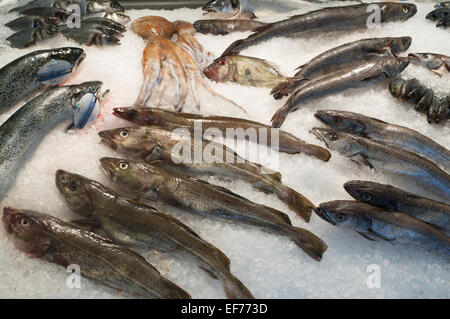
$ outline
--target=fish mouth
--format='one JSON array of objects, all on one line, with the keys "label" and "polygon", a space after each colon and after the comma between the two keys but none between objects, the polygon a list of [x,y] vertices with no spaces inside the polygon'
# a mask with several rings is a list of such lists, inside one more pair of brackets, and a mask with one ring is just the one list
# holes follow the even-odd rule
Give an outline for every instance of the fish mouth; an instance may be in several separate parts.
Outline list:
[{"label": "fish mouth", "polygon": [[113,111],[113,115],[119,118],[127,120],[131,120],[137,117],[138,113],[134,108],[129,109],[127,108],[114,108]]},{"label": "fish mouth", "polygon": [[420,60],[420,56],[418,54],[414,53],[409,53],[408,56],[409,59],[414,62],[416,61],[419,62]]},{"label": "fish mouth", "polygon": [[336,225],[336,224],[331,218],[326,211],[325,211],[319,207],[316,207],[314,210],[314,211],[320,218],[329,223],[332,225]]},{"label": "fish mouth", "polygon": [[75,62],[74,64],[74,68],[75,68],[86,58],[86,54],[84,51],[78,58]]},{"label": "fish mouth", "polygon": [[12,225],[12,221],[11,220],[12,216],[18,213],[18,211],[12,208],[8,207],[4,207],[2,219],[5,229],[8,235],[13,233]]},{"label": "fish mouth", "polygon": [[[314,117],[322,122],[326,124],[329,122],[328,119],[328,118],[324,112],[320,110],[319,110],[315,112]],[[314,132],[314,129],[313,130]]]},{"label": "fish mouth", "polygon": [[107,131],[101,131],[98,133],[101,139],[101,143],[109,147],[115,151],[119,148],[118,147],[116,143],[112,140]]},{"label": "fish mouth", "polygon": [[101,158],[99,167],[108,177],[112,178],[113,176],[112,169],[111,171],[110,166],[107,158]]},{"label": "fish mouth", "polygon": [[319,130],[319,128],[312,128],[310,131],[310,133],[314,135],[321,141],[325,144],[328,149],[329,147],[329,146],[326,139],[323,137]]}]

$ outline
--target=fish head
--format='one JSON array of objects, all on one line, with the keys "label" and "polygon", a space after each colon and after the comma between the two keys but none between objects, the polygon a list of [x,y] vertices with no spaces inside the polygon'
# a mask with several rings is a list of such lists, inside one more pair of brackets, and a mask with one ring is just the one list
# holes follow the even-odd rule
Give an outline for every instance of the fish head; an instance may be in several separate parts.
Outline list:
[{"label": "fish head", "polygon": [[225,56],[217,59],[203,71],[204,75],[210,79],[216,82],[222,82],[229,78],[231,70],[231,59],[229,56]]},{"label": "fish head", "polygon": [[382,63],[382,70],[386,77],[391,78],[389,77],[394,77],[400,73],[408,66],[410,62],[410,58],[406,57],[396,57],[394,58],[380,59],[380,63]]},{"label": "fish head", "polygon": [[148,108],[121,107],[113,109],[113,115],[125,120],[138,124],[143,125],[158,125],[159,119],[150,112]]},{"label": "fish head", "polygon": [[313,115],[318,119],[327,125],[334,129],[360,135],[364,135],[366,131],[367,127],[363,121],[361,115],[356,113],[350,112],[331,110],[319,110]]},{"label": "fish head", "polygon": [[392,186],[366,181],[362,181],[356,180],[354,181],[350,181],[344,184],[344,189],[354,198],[359,201],[375,206],[393,210],[397,210],[397,204],[394,198],[397,192]]},{"label": "fish head", "polygon": [[72,47],[62,47],[64,48],[59,48],[52,50],[52,51],[48,58],[48,63],[52,60],[63,60],[68,62],[72,65],[72,69],[79,65],[81,61],[83,61],[86,56],[85,52],[82,48]]},{"label": "fish head", "polygon": [[124,159],[105,157],[100,159],[100,167],[105,174],[115,183],[124,190],[139,194],[147,191],[151,189],[151,185],[147,185],[147,181],[152,179],[152,171],[145,169],[144,164],[135,161]]},{"label": "fish head", "polygon": [[234,12],[233,4],[237,2],[238,4],[240,0],[229,1],[231,0],[212,0],[208,2],[202,7],[202,10],[208,12],[212,12],[229,13]]},{"label": "fish head", "polygon": [[51,245],[51,240],[46,231],[45,223],[41,218],[42,214],[30,211],[23,211],[8,207],[4,207],[2,218],[3,223],[7,233],[17,248],[29,256],[35,258],[41,257],[47,252]]},{"label": "fish head", "polygon": [[101,0],[97,0],[95,1],[87,1],[86,11],[89,15],[89,13],[106,12],[124,12],[124,8],[122,7],[118,1],[114,0],[110,1]]},{"label": "fish head", "polygon": [[104,17],[117,22],[123,25],[124,25],[131,21],[131,18],[127,15],[123,13],[119,12],[107,12],[104,16]]},{"label": "fish head", "polygon": [[73,174],[63,170],[58,170],[55,177],[55,181],[57,188],[63,197],[66,203],[72,211],[78,214],[83,216],[88,217],[92,216],[93,210],[93,206],[89,192],[89,180],[82,176],[77,174]]},{"label": "fish head", "polygon": [[327,146],[330,150],[336,151],[345,156],[351,157],[355,154],[359,153],[363,148],[357,141],[358,137],[352,135],[335,129],[321,128],[316,127],[312,129],[312,133]]},{"label": "fish head", "polygon": [[420,64],[431,70],[438,69],[443,63],[443,62],[440,56],[432,53],[411,53],[407,55],[413,63]]},{"label": "fish head", "polygon": [[391,3],[384,2],[380,3],[376,3],[373,5],[378,5],[380,9],[381,13],[381,22],[388,22],[403,21],[407,20],[413,16],[417,13],[417,6],[413,4],[409,3]]},{"label": "fish head", "polygon": [[389,46],[393,54],[397,54],[401,52],[405,52],[410,46],[412,42],[412,38],[408,36],[404,36],[406,37],[402,37],[394,38],[390,41]]},{"label": "fish head", "polygon": [[354,229],[358,229],[360,226],[361,220],[365,218],[362,211],[356,207],[355,202],[351,201],[336,200],[322,203],[313,210],[319,217],[332,225],[344,228]]},{"label": "fish head", "polygon": [[84,82],[80,84],[76,85],[71,85],[72,99],[73,99],[78,103],[83,96],[88,93],[91,93],[97,96],[98,94],[99,96],[100,92],[103,82],[99,81],[90,81],[88,82]]}]

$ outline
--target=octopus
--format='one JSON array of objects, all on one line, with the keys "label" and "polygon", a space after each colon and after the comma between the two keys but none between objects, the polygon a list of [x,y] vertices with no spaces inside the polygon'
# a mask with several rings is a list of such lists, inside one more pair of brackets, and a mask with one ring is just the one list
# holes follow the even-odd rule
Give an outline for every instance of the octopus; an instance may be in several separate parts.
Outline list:
[{"label": "octopus", "polygon": [[[212,54],[206,51],[194,36],[195,30],[192,24],[184,21],[177,21],[173,23],[161,17],[153,16],[145,16],[134,21],[131,29],[148,42],[143,53],[142,63],[144,78],[139,94],[135,102],[136,107],[150,106],[155,107],[172,107],[178,111],[182,111],[189,96],[193,98],[193,103],[199,111],[200,107],[199,89],[203,88],[212,95],[227,101],[246,113],[244,109],[231,100],[222,96],[214,91],[208,84],[204,78],[201,70],[212,62]],[[173,35],[177,35],[176,42],[172,41]]]}]

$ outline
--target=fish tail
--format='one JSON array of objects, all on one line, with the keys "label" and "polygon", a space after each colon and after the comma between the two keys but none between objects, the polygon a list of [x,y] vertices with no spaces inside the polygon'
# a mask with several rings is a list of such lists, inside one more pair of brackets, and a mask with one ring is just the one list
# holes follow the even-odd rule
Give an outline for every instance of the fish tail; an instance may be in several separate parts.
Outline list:
[{"label": "fish tail", "polygon": [[284,96],[285,96],[289,95],[287,91],[286,90],[287,87],[292,80],[292,78],[287,78],[286,81],[283,82],[277,85],[273,88],[272,89],[270,93],[276,99],[280,99]]},{"label": "fish tail", "polygon": [[283,185],[282,189],[279,193],[279,196],[296,214],[297,215],[302,218],[307,222],[309,222],[312,212],[315,207],[313,203],[304,196],[293,189],[289,187]]},{"label": "fish tail", "polygon": [[250,291],[248,289],[240,280],[230,273],[228,273],[224,276],[223,280],[223,284],[225,293],[228,299],[254,299],[254,297]]},{"label": "fish tail", "polygon": [[284,106],[277,110],[277,111],[273,116],[271,120],[272,124],[272,127],[277,128],[281,127],[281,126],[284,122],[289,112],[289,106],[290,105],[286,104]]},{"label": "fish tail", "polygon": [[326,251],[328,246],[323,242],[320,238],[309,231],[301,228],[296,227],[292,227],[289,232],[291,233],[290,239],[298,246],[307,254],[312,258],[317,261],[321,260],[324,252]]},{"label": "fish tail", "polygon": [[239,54],[240,50],[236,48],[243,44],[245,39],[239,39],[241,40],[237,40],[230,45],[222,54],[219,58],[219,59],[224,57],[227,56],[235,55]]}]

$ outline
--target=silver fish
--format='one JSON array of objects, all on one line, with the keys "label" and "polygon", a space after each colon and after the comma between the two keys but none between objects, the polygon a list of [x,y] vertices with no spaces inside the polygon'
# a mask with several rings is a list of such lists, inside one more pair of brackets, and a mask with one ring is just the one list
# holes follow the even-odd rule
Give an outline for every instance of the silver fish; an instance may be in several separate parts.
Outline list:
[{"label": "silver fish", "polygon": [[10,36],[6,39],[10,44],[11,48],[18,48],[20,49],[25,48],[50,38],[57,34],[57,28],[54,26],[46,26],[48,27],[32,28],[27,28],[21,31],[15,33]]}]

